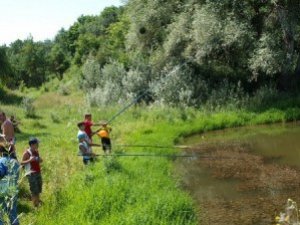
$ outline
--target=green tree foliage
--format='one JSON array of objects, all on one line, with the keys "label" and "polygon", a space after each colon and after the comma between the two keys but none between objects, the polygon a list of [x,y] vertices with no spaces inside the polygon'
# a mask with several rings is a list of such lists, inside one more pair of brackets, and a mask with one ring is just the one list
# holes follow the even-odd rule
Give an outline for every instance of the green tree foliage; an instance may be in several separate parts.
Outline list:
[{"label": "green tree foliage", "polygon": [[129,55],[126,51],[125,41],[126,39],[126,35],[129,28],[129,23],[130,25],[129,19],[126,15],[122,15],[117,22],[111,24],[107,30],[105,38],[102,38],[101,44],[97,52],[96,57],[102,66],[103,65],[107,63],[112,59],[124,64],[125,66],[129,66]]},{"label": "green tree foliage", "polygon": [[11,76],[11,69],[6,52],[7,48],[6,46],[2,46],[1,48],[0,46],[0,81],[3,83],[8,83]]},{"label": "green tree foliage", "polygon": [[[120,22],[120,16],[124,11],[122,7],[109,7],[104,9],[100,15],[96,16],[82,15],[77,20],[68,30],[62,29],[58,33],[53,41],[34,42],[32,36],[25,40],[18,40],[12,43],[7,49],[7,58],[4,49],[1,49],[1,76],[2,81],[6,80],[6,84],[10,87],[17,87],[21,82],[27,86],[39,86],[44,82],[53,77],[57,77],[62,80],[64,72],[73,64],[80,66],[91,56],[95,56],[102,66],[110,62],[111,59],[116,59],[125,62],[127,57],[124,52],[125,46],[125,33],[127,24],[124,21]],[[112,29],[109,28],[114,25]]]},{"label": "green tree foliage", "polygon": [[[17,86],[18,82],[23,81],[28,86],[37,86],[44,82],[51,77],[57,77],[61,79],[70,66],[81,67],[83,72],[84,86],[91,96],[95,96],[94,91],[99,90],[109,98],[110,89],[118,90],[117,96],[125,99],[129,96],[134,96],[144,90],[149,90],[156,101],[171,104],[200,105],[210,100],[211,96],[221,96],[216,93],[227,93],[228,89],[245,91],[245,95],[252,94],[262,87],[273,85],[280,90],[297,90],[297,85],[300,75],[300,0],[251,0],[247,1],[229,0],[218,1],[212,0],[176,0],[172,1],[152,0],[128,0],[123,7],[107,7],[97,16],[83,15],[67,30],[61,28],[53,42],[33,42],[30,38],[24,41],[16,41],[6,50],[9,65],[2,70],[11,71],[14,82],[10,81],[11,86]],[[121,100],[115,97],[116,101]]]},{"label": "green tree foliage", "polygon": [[79,32],[78,33],[74,32],[74,33],[79,35],[72,35],[77,38],[73,40],[72,39],[74,50],[72,53],[74,57],[74,63],[78,65],[82,65],[87,58],[88,54],[94,54],[98,53],[99,58],[106,59],[103,64],[109,61],[105,58],[110,58],[111,53],[109,44],[115,40],[108,38],[110,24],[111,25],[118,22],[120,13],[122,12],[122,8],[112,7],[106,7],[99,16],[81,16],[76,23],[70,28]]},{"label": "green tree foliage", "polygon": [[49,54],[49,57],[50,71],[56,74],[61,80],[62,78],[64,73],[70,65],[67,54],[65,53],[59,44],[54,44]]},{"label": "green tree foliage", "polygon": [[[235,87],[239,90],[243,89],[251,93],[269,83],[274,83],[281,89],[288,89],[293,82],[296,74],[300,72],[299,59],[299,19],[300,1],[286,1],[272,0],[258,1],[254,0],[246,1],[234,1],[230,0],[218,1],[196,1],[192,0],[178,1],[152,1],[130,0],[128,4],[127,16],[131,19],[130,27],[125,44],[131,52],[140,52],[147,58],[152,70],[150,76],[163,82],[165,91],[159,93],[161,97],[157,96],[157,100],[166,100],[180,102],[179,95],[175,96],[172,92],[174,82],[167,81],[166,77],[177,80],[177,91],[186,86],[191,93],[191,103],[203,101],[224,86],[224,82],[230,82],[226,87]],[[178,68],[189,67],[187,72],[170,74]],[[183,81],[188,82],[183,85]]]},{"label": "green tree foliage", "polygon": [[49,72],[48,65],[48,55],[51,48],[51,43],[46,41],[47,42],[34,42],[30,36],[27,40],[23,41],[18,40],[11,44],[9,51],[9,59],[13,72],[12,76],[13,80],[9,86],[16,86],[20,84],[20,82],[24,82],[25,85],[30,86],[36,86],[36,87],[40,85],[47,80],[48,70]]},{"label": "green tree foliage", "polygon": [[128,2],[128,10],[129,18],[131,18],[130,28],[127,40],[129,47],[138,49],[141,51],[148,51],[149,54],[149,49],[155,49],[159,47],[164,41],[166,37],[166,27],[170,24],[173,14],[180,10],[181,4],[182,1],[178,0],[172,1],[154,0],[156,1],[150,0],[143,1],[139,0],[132,0]]},{"label": "green tree foliage", "polygon": [[264,19],[264,28],[262,31],[262,35],[251,59],[250,60],[250,67],[254,73],[254,75],[261,74],[265,74],[277,77],[279,77],[279,86],[284,89],[288,88],[293,81],[293,75],[299,75],[299,68],[300,58],[299,51],[300,41],[299,37],[300,25],[300,17],[299,13],[300,7],[300,1],[286,0],[288,1],[270,1],[267,6],[263,8],[266,11]]}]

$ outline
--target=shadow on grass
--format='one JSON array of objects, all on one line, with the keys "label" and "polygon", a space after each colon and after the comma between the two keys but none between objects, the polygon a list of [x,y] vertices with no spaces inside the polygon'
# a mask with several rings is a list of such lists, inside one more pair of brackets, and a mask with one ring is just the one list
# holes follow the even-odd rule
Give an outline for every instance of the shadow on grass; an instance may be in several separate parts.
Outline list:
[{"label": "shadow on grass", "polygon": [[32,211],[32,210],[29,204],[24,203],[20,202],[18,202],[18,213],[28,213]]},{"label": "shadow on grass", "polygon": [[30,139],[28,138],[35,137],[39,138],[41,136],[49,136],[50,134],[51,133],[43,132],[31,133],[27,133],[21,132],[23,133],[18,133],[17,136],[17,144],[19,140],[20,141],[27,141]]},{"label": "shadow on grass", "polygon": [[43,117],[39,115],[37,115],[35,113],[33,114],[29,114],[24,116],[28,119],[36,120],[44,118]]},{"label": "shadow on grass", "polygon": [[[27,188],[22,184],[20,185],[19,185],[18,202],[18,213],[28,213],[32,211],[31,206],[31,195],[29,189]],[[23,181],[22,179],[22,182],[25,182],[27,186],[27,179],[25,176]]]},{"label": "shadow on grass", "polygon": [[1,98],[0,103],[7,104],[12,104],[16,105],[21,103],[22,99],[23,98],[19,96],[12,93],[9,93],[4,90],[0,87],[0,94]]}]

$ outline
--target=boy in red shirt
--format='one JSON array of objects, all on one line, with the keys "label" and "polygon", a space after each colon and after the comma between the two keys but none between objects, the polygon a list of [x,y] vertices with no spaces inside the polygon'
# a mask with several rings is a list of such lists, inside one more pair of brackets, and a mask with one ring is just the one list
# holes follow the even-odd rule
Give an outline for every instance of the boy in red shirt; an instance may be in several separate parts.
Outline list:
[{"label": "boy in red shirt", "polygon": [[93,134],[91,127],[92,126],[97,125],[95,126],[99,126],[102,124],[97,124],[92,122],[92,115],[90,114],[85,114],[84,123],[83,121],[85,128],[85,130],[84,130],[90,139],[92,140],[92,136]]}]

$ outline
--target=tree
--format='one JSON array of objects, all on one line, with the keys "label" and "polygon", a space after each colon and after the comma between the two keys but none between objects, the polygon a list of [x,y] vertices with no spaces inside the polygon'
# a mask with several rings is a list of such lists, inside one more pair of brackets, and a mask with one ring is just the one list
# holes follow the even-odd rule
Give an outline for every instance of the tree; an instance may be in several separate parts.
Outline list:
[{"label": "tree", "polygon": [[55,44],[51,49],[49,56],[50,71],[54,73],[61,79],[63,78],[63,73],[69,68],[70,64],[67,54],[65,53],[59,44]]},{"label": "tree", "polygon": [[11,69],[8,58],[6,52],[7,47],[5,46],[1,46],[0,49],[0,81],[6,84],[10,82],[9,81],[11,77]]},{"label": "tree", "polygon": [[13,86],[18,86],[23,81],[25,85],[30,86],[34,86],[36,87],[40,85],[48,79],[49,71],[49,65],[48,61],[49,55],[52,45],[52,43],[48,41],[42,42],[34,42],[31,36],[29,38],[23,41],[18,40],[12,43],[8,51],[9,53],[9,60],[12,70]]}]

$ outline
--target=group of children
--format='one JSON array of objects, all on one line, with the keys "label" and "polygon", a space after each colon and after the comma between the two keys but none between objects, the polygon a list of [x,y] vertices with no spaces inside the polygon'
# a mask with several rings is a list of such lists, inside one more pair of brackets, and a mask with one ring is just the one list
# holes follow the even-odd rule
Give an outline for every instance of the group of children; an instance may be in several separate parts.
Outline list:
[{"label": "group of children", "polygon": [[40,163],[43,161],[39,154],[38,147],[39,149],[39,141],[37,138],[31,137],[28,142],[29,146],[23,154],[21,161],[18,161],[15,154],[15,149],[10,148],[11,143],[6,143],[4,142],[0,143],[0,210],[0,225],[5,224],[3,220],[3,213],[7,214],[11,225],[19,225],[17,209],[18,183],[20,168],[24,167],[26,177],[27,177],[31,194],[31,197],[34,207],[37,207],[41,204],[40,195],[42,191],[42,180]]},{"label": "group of children", "polygon": [[[93,162],[95,157],[97,156],[92,150],[93,145],[94,146],[102,146],[102,148],[105,154],[110,154],[111,152],[111,146],[110,133],[112,129],[108,124],[106,121],[102,121],[99,123],[93,123],[92,120],[92,115],[90,114],[85,114],[85,118],[84,121],[78,123],[77,125],[79,129],[79,130],[77,134],[77,138],[79,143],[78,147],[79,151],[79,155],[83,157],[83,162],[86,166],[89,162]],[[101,144],[102,145],[93,143],[92,138],[95,133],[101,140]],[[100,128],[94,132],[93,132],[91,128],[93,126],[100,126]]]},{"label": "group of children", "polygon": [[[20,166],[23,166],[25,170],[25,174],[28,179],[33,204],[36,208],[41,204],[40,195],[42,191],[42,180],[40,163],[43,161],[39,154],[39,140],[36,138],[30,138],[28,143],[29,147],[24,151],[20,163],[17,159],[15,152],[15,134],[14,136],[15,129],[13,121],[7,118],[4,112],[0,112],[0,121],[1,127],[0,142],[0,205],[6,205],[4,196],[8,197],[7,193],[11,191],[7,189],[12,186],[17,187],[17,183],[19,175],[19,170]],[[111,146],[110,133],[112,129],[105,120],[99,123],[92,123],[92,114],[86,114],[84,121],[78,123],[77,125],[79,129],[77,136],[79,144],[78,143],[79,153],[83,158],[83,163],[86,165],[93,161],[97,155],[92,151],[92,146],[101,146],[105,154],[111,154]],[[15,225],[19,224],[17,213],[17,188],[16,191],[10,198],[10,203],[11,207],[6,209],[11,224]],[[96,134],[101,140],[101,144],[93,143],[92,138]],[[100,128],[93,133],[91,126],[100,126]],[[0,225],[2,225],[2,215],[0,212]]]}]

